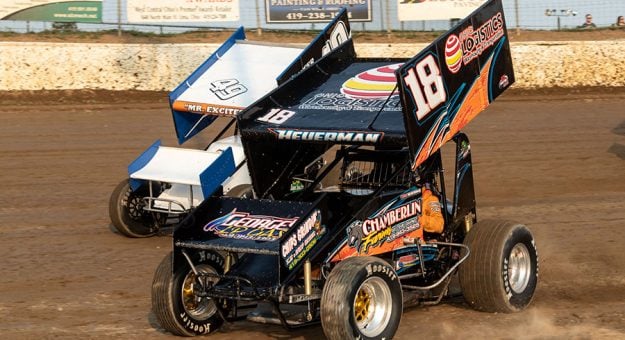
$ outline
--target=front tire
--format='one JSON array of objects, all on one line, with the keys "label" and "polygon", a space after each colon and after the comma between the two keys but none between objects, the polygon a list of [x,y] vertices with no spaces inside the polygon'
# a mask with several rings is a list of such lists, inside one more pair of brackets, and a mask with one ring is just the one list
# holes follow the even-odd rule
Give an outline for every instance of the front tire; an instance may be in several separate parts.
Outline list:
[{"label": "front tire", "polygon": [[[162,261],[155,273],[152,286],[152,309],[160,325],[166,330],[176,335],[183,336],[193,336],[207,334],[219,329],[224,321],[219,315],[217,310],[216,301],[207,297],[199,297],[194,294],[194,289],[197,284],[196,276],[187,262],[183,259],[179,262],[177,268],[172,268],[173,254],[169,253]],[[202,273],[223,274],[224,259],[216,253],[205,251],[200,251],[193,254],[191,258],[197,271]],[[208,278],[213,283],[217,282],[217,278]]]},{"label": "front tire", "polygon": [[402,312],[402,294],[401,285],[398,277],[393,269],[387,262],[375,257],[361,256],[363,257],[352,257],[342,261],[332,270],[324,287],[321,299],[321,319],[323,330],[328,339],[376,339],[385,338],[389,339],[393,337],[399,325]]},{"label": "front tire", "polygon": [[131,190],[128,178],[118,184],[112,193],[109,202],[109,216],[113,225],[118,232],[128,237],[137,238],[149,237],[155,235],[158,231],[158,227],[156,227],[152,214],[143,210],[144,205],[143,198],[149,194],[148,188],[144,186],[135,191]]},{"label": "front tire", "polygon": [[509,313],[523,310],[529,305],[533,297],[538,281],[538,255],[534,239],[529,229],[524,225],[507,221],[492,221],[486,220],[475,224],[466,237],[464,242],[469,248],[471,253],[467,261],[460,266],[458,276],[465,300],[475,309],[480,311]]}]

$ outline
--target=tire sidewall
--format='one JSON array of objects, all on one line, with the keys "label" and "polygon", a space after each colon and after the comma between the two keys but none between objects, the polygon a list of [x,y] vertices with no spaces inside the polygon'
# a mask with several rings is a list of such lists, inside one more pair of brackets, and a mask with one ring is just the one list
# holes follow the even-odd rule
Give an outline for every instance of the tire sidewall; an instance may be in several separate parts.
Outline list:
[{"label": "tire sidewall", "polygon": [[[172,279],[171,291],[173,304],[173,315],[180,327],[184,329],[189,336],[207,334],[216,330],[221,327],[223,321],[217,312],[205,319],[201,320],[196,318],[190,314],[184,309],[182,297],[182,286],[185,278],[192,270],[185,259],[180,259],[178,268],[174,268]],[[195,266],[206,265],[210,266],[219,274],[223,274],[224,260],[220,255],[209,251],[199,251],[190,256]]]},{"label": "tire sidewall", "polygon": [[[389,339],[393,337],[397,330],[401,319],[402,311],[402,296],[401,285],[397,275],[390,265],[377,261],[366,264],[354,277],[352,288],[347,296],[347,300],[349,312],[349,326],[352,331],[355,339],[379,339],[384,338]],[[354,303],[358,290],[365,281],[372,277],[376,277],[380,278],[385,282],[389,289],[391,294],[391,314],[390,319],[384,330],[379,334],[372,338],[366,336],[358,331],[358,327],[354,315]]]},{"label": "tire sidewall", "polygon": [[[503,246],[501,261],[501,280],[506,301],[512,310],[522,310],[532,301],[538,280],[538,255],[536,245],[531,233],[523,226],[519,225],[511,231],[510,238],[509,236]],[[515,245],[522,243],[528,250],[530,257],[531,271],[529,281],[523,292],[519,293],[514,292],[510,286],[508,275],[508,260]]]},{"label": "tire sidewall", "polygon": [[153,225],[152,218],[145,216],[145,212],[142,213],[142,218],[136,219],[130,216],[128,204],[135,198],[141,199],[149,193],[147,187],[143,186],[135,191],[132,191],[128,180],[123,180],[115,191],[116,195],[110,198],[115,201],[110,205],[114,210],[110,212],[117,215],[114,218],[112,215],[111,220],[116,219],[114,226],[122,233],[128,236],[135,237],[146,237],[154,235],[158,230]]}]

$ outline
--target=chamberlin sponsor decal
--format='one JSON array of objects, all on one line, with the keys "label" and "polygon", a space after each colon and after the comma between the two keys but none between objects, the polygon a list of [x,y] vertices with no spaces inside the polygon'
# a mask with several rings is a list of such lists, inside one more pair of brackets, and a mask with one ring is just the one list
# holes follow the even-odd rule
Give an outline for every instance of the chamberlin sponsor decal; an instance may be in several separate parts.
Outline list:
[{"label": "chamberlin sponsor decal", "polygon": [[355,111],[378,112],[381,110],[385,111],[395,111],[400,112],[401,110],[400,100],[399,96],[392,96],[386,103],[386,98],[382,99],[367,99],[351,98],[341,93],[319,93],[298,106],[298,109],[307,110],[330,110],[339,112],[344,111]]},{"label": "chamberlin sponsor decal", "polygon": [[392,95],[397,95],[397,80],[394,73],[403,63],[394,64],[370,69],[360,73],[344,82],[340,90],[346,97],[356,99],[372,99],[383,100]]},{"label": "chamberlin sponsor decal", "polygon": [[419,221],[417,217],[414,217],[399,223],[395,225],[391,228],[392,230],[390,234],[387,239],[388,242],[392,241],[414,230],[417,230],[420,226]]},{"label": "chamberlin sponsor decal", "polygon": [[320,237],[325,233],[325,229],[321,224],[321,213],[319,210],[315,210],[297,229],[293,231],[289,237],[284,240],[281,247],[281,253],[289,269],[290,270],[294,268],[308,253],[317,242]]},{"label": "chamberlin sponsor decal", "polygon": [[269,130],[275,134],[279,140],[309,141],[324,142],[351,143],[369,143],[374,144],[379,142],[382,140],[384,133],[380,132],[350,131],[325,131],[290,129],[269,128]]},{"label": "chamberlin sponsor decal", "polygon": [[359,253],[367,253],[370,247],[374,247],[385,241],[389,242],[411,231],[419,228],[418,218],[415,217],[422,211],[418,200],[414,200],[387,211],[382,211],[371,217],[363,221],[354,221],[348,228],[349,237],[348,240],[350,246],[357,248]]},{"label": "chamberlin sponsor decal", "polygon": [[462,52],[463,50],[462,64],[466,65],[473,60],[479,57],[486,49],[495,44],[500,38],[504,36],[504,21],[502,13],[499,12],[486,21],[483,25],[476,29],[471,25],[459,33],[459,39],[462,43]]},{"label": "chamberlin sponsor decal", "polygon": [[235,207],[231,212],[208,223],[204,226],[203,230],[207,232],[214,232],[218,237],[264,241],[272,241],[278,239],[296,223],[299,217],[289,218],[282,218],[273,216],[257,215],[251,215],[246,212],[237,212]]}]

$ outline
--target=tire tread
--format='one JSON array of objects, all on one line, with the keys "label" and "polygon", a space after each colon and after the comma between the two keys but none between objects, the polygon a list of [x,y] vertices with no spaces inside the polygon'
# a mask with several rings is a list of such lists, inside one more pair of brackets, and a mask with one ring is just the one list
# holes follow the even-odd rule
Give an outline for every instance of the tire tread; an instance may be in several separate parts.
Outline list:
[{"label": "tire tread", "polygon": [[458,275],[465,299],[474,309],[487,312],[501,312],[508,313],[518,311],[515,307],[509,304],[505,298],[506,293],[501,280],[501,262],[506,242],[512,233],[519,228],[526,228],[524,225],[504,220],[486,220],[476,223],[465,238],[464,244],[469,246],[471,253],[469,257],[460,267]]}]

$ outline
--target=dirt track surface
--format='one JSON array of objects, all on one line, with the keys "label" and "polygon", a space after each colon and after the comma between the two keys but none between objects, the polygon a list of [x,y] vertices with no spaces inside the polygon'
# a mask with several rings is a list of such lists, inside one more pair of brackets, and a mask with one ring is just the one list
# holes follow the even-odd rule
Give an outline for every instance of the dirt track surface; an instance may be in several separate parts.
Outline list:
[{"label": "dirt track surface", "polygon": [[[176,145],[171,118],[163,94],[110,96],[88,100],[76,93],[46,97],[33,93],[19,101],[12,95],[0,93],[0,217],[0,339],[76,338],[174,338],[159,327],[151,311],[150,290],[153,272],[172,246],[169,236],[130,240],[111,231],[107,210],[109,196],[116,184],[126,176],[125,167],[156,139],[161,138],[165,145]],[[396,338],[520,338],[625,338],[625,325],[625,127],[625,95],[597,93],[536,95],[507,93],[465,130],[472,141],[479,218],[506,218],[526,223],[534,232],[540,256],[540,283],[531,308],[518,314],[490,314],[473,311],[459,299],[446,300],[438,306],[408,309],[404,314]],[[280,327],[238,322],[213,335],[211,339],[320,338],[324,336],[320,326],[289,333]],[[209,140],[201,138],[186,147],[202,147]]]}]

